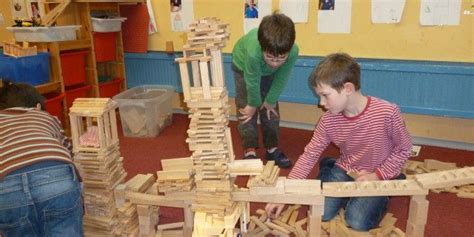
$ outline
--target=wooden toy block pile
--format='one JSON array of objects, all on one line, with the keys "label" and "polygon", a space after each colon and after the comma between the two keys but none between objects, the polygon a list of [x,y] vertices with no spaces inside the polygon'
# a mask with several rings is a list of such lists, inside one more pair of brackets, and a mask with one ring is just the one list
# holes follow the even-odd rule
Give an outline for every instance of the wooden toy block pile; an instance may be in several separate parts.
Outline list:
[{"label": "wooden toy block pile", "polygon": [[[117,108],[117,104],[113,101],[109,99],[93,98],[79,98],[74,101],[73,105],[70,109],[70,115],[72,137],[74,157],[74,161],[83,179],[84,188],[83,190],[85,210],[85,215],[83,219],[85,236],[92,236],[96,235],[107,236],[112,236],[117,233],[118,225],[118,215],[114,200],[114,189],[126,178],[126,173],[123,167],[118,144],[115,109]],[[94,138],[95,143],[80,143],[80,137],[86,134]],[[92,126],[95,133],[90,133]]]},{"label": "wooden toy block pile", "polygon": [[161,160],[162,167],[163,171],[157,171],[157,181],[158,191],[165,194],[165,196],[181,195],[185,192],[192,191],[195,185],[194,178],[193,162],[192,158],[187,157],[185,158],[165,159]]},{"label": "wooden toy block pile", "polygon": [[135,193],[141,195],[149,195],[158,196],[158,190],[155,176],[152,174],[138,174],[123,184],[118,185],[114,190],[116,207],[118,208],[119,216],[120,226],[117,232],[123,236],[129,236],[152,237],[156,236],[156,226],[159,220],[159,206],[150,204],[147,202],[134,203],[131,199],[127,197],[127,192]]},{"label": "wooden toy block pile", "polygon": [[[189,138],[185,141],[189,144],[189,148],[193,153],[191,157],[194,165],[195,195],[191,207],[195,213],[194,220],[195,221],[193,236],[204,236],[219,235],[232,232],[236,223],[226,223],[226,219],[231,219],[237,221],[238,218],[226,218],[235,215],[239,205],[232,200],[231,193],[234,188],[228,166],[234,159],[230,130],[228,126],[229,110],[227,91],[224,86],[223,67],[221,48],[225,46],[225,42],[228,38],[227,24],[222,24],[215,18],[205,18],[196,21],[190,25],[187,44],[183,48],[183,58],[176,59],[180,67],[184,99],[190,111],[190,124],[188,132]],[[192,78],[189,77],[188,68],[188,63],[191,63]]]},{"label": "wooden toy block pile", "polygon": [[22,42],[22,45],[16,44],[15,40],[10,40],[12,41],[5,41],[3,45],[3,53],[6,55],[14,57],[19,57],[32,56],[37,55],[37,48],[36,46],[32,46],[30,47],[28,42]]},{"label": "wooden toy block pile", "polygon": [[280,172],[280,168],[279,167],[275,165],[275,161],[267,161],[267,162],[264,167],[263,172],[262,171],[260,175],[250,177],[247,184],[247,187],[251,188],[252,187],[273,186],[275,185]]},{"label": "wooden toy block pile", "polygon": [[329,236],[352,237],[377,237],[381,236],[400,237],[405,237],[405,233],[398,228],[394,226],[397,220],[392,213],[387,213],[382,219],[378,227],[373,229],[369,231],[357,231],[350,228],[346,223],[344,217],[344,212],[342,209],[335,218],[328,222],[322,223],[322,232],[321,236]]},{"label": "wooden toy block pile", "polygon": [[[457,196],[461,198],[467,198],[474,199],[474,186],[472,181],[472,173],[469,167],[464,168],[460,170],[454,170],[459,169],[455,163],[450,162],[446,162],[430,159],[426,159],[422,161],[418,161],[408,160],[403,170],[409,179],[417,179],[426,188],[428,188],[435,193],[446,192],[456,193]],[[432,184],[439,182],[436,186]]]},{"label": "wooden toy block pile", "polygon": [[242,236],[266,236],[267,234],[271,234],[275,236],[289,236],[292,234],[298,237],[302,237],[307,236],[308,233],[301,227],[307,224],[307,218],[303,218],[299,220],[296,219],[299,217],[299,211],[300,205],[291,205],[282,212],[279,218],[270,220],[267,216],[264,210],[260,209],[256,210],[256,214],[260,216],[253,215],[250,217],[250,221],[248,225],[247,232]]}]

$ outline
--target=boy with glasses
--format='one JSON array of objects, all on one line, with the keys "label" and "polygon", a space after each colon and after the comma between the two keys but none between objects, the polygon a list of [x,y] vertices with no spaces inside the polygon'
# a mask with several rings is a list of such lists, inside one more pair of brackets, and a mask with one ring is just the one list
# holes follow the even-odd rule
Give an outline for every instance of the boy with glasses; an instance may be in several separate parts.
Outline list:
[{"label": "boy with glasses", "polygon": [[257,158],[256,150],[259,146],[258,141],[257,120],[259,116],[262,129],[264,146],[266,150],[266,160],[273,160],[280,168],[287,168],[291,166],[291,162],[278,147],[279,139],[279,121],[278,99],[288,81],[290,73],[296,61],[299,49],[295,42],[295,29],[294,24],[290,18],[284,14],[274,13],[264,17],[258,29],[254,29],[238,40],[234,47],[232,54],[233,62],[232,67],[236,88],[236,98],[237,116],[239,120],[238,130],[242,140],[244,151],[244,159],[250,159]]}]

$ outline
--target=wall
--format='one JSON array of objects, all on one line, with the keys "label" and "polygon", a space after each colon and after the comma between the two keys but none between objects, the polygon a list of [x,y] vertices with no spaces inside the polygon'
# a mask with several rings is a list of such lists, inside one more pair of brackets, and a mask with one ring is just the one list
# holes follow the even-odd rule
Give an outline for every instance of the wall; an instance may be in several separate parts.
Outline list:
[{"label": "wall", "polygon": [[[352,0],[352,34],[320,34],[316,33],[317,21],[317,0],[309,0],[310,9],[308,23],[296,25],[297,34],[296,41],[301,49],[301,55],[312,56],[323,56],[336,51],[344,51],[358,58],[405,59],[436,61],[465,62],[474,62],[473,39],[473,21],[474,15],[461,15],[460,25],[456,26],[422,27],[419,23],[420,0],[406,0],[405,10],[402,17],[402,21],[398,24],[372,24],[370,19],[371,13],[371,0]],[[231,25],[231,38],[223,52],[231,53],[232,47],[238,38],[244,34],[242,25],[243,17],[243,0],[194,0],[194,7],[195,18],[210,16],[214,16]],[[180,51],[186,36],[181,32],[171,32],[170,27],[169,6],[168,1],[153,1],[159,32],[150,37],[149,50],[165,51],[166,41],[174,41],[175,50]],[[461,12],[471,9],[471,0],[462,0]],[[273,0],[273,10],[278,9],[279,1]]]},{"label": "wall", "polygon": [[[474,85],[474,63],[456,63],[366,59],[359,59],[362,71],[362,91],[366,94],[376,96],[398,104],[402,111],[412,136],[432,139],[466,143],[474,143]],[[316,105],[318,101],[308,86],[307,79],[314,66],[320,61],[322,57],[299,57],[290,76],[290,82],[280,97],[282,119],[289,122],[305,124],[311,126],[316,123],[322,112]],[[169,55],[158,52],[151,52],[147,54],[126,54],[125,62],[129,87],[150,84],[165,84],[174,86],[178,92],[182,91],[178,66],[173,59],[181,55]],[[235,95],[233,77],[231,70],[231,55],[227,54],[223,56],[224,62],[225,83],[231,97]],[[179,108],[183,104],[178,101],[175,106]],[[236,114],[234,109],[231,114]]]}]

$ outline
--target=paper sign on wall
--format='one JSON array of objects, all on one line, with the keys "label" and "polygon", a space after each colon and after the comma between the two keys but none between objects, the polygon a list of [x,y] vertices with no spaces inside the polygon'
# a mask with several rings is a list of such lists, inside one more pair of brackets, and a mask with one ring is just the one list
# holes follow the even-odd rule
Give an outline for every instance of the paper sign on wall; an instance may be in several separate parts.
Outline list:
[{"label": "paper sign on wall", "polygon": [[461,0],[422,0],[420,8],[420,24],[423,25],[433,26],[434,25],[459,25],[460,21],[461,7]]},{"label": "paper sign on wall", "polygon": [[308,16],[309,4],[308,0],[280,0],[280,12],[288,16],[292,19],[294,23],[306,23],[308,20]]},{"label": "paper sign on wall", "polygon": [[393,23],[398,23],[400,22],[405,5],[406,0],[372,0],[371,5],[371,13],[372,23],[384,23],[388,24]]},{"label": "paper sign on wall", "polygon": [[170,7],[171,27],[172,31],[176,31],[180,32],[185,31],[187,30],[190,23],[194,20],[194,16],[193,11],[194,9],[193,4],[193,0],[170,0]]},{"label": "paper sign on wall", "polygon": [[352,0],[320,0],[318,8],[318,18],[317,31],[320,33],[350,33],[351,29],[351,20]]}]

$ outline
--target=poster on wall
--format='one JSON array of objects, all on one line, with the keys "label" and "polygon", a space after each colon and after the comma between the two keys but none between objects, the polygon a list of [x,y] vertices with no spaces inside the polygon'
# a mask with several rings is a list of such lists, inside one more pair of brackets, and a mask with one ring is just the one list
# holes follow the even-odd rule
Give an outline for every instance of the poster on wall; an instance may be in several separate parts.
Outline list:
[{"label": "poster on wall", "polygon": [[45,15],[44,4],[39,4],[39,0],[27,0],[28,6],[28,16],[31,18],[36,18],[34,19],[43,18]]},{"label": "poster on wall", "polygon": [[317,33],[351,33],[351,18],[352,4],[352,0],[319,0],[318,9],[318,16]]},{"label": "poster on wall", "polygon": [[460,21],[461,7],[461,0],[422,0],[420,7],[420,24],[429,26],[452,25],[459,25]]},{"label": "poster on wall", "polygon": [[246,33],[250,31],[250,30],[258,27],[260,23],[262,18],[267,15],[271,14],[271,10],[272,0],[243,0],[244,29],[244,33]]},{"label": "poster on wall", "polygon": [[377,24],[375,23],[390,24],[399,23],[401,20],[402,14],[404,10],[406,0],[371,0],[371,15],[372,23]]},{"label": "poster on wall", "polygon": [[171,27],[172,31],[179,32],[187,31],[189,25],[194,19],[193,9],[194,10],[193,4],[193,0],[170,0],[170,7]]},{"label": "poster on wall", "polygon": [[28,18],[28,13],[27,6],[28,1],[26,0],[10,0],[10,2],[12,17],[14,19],[24,19]]},{"label": "poster on wall", "polygon": [[308,20],[309,0],[280,0],[280,12],[288,16],[292,19],[294,23],[306,23]]},{"label": "poster on wall", "polygon": [[147,8],[149,16],[150,22],[149,20],[148,34],[150,35],[155,33],[158,32],[158,31],[155,19],[154,12],[153,8],[152,1],[147,1]]},{"label": "poster on wall", "polygon": [[43,4],[39,4],[39,0],[10,0],[10,3],[12,15],[13,19],[31,19],[33,18],[38,19],[44,17],[45,13],[44,6]]}]

